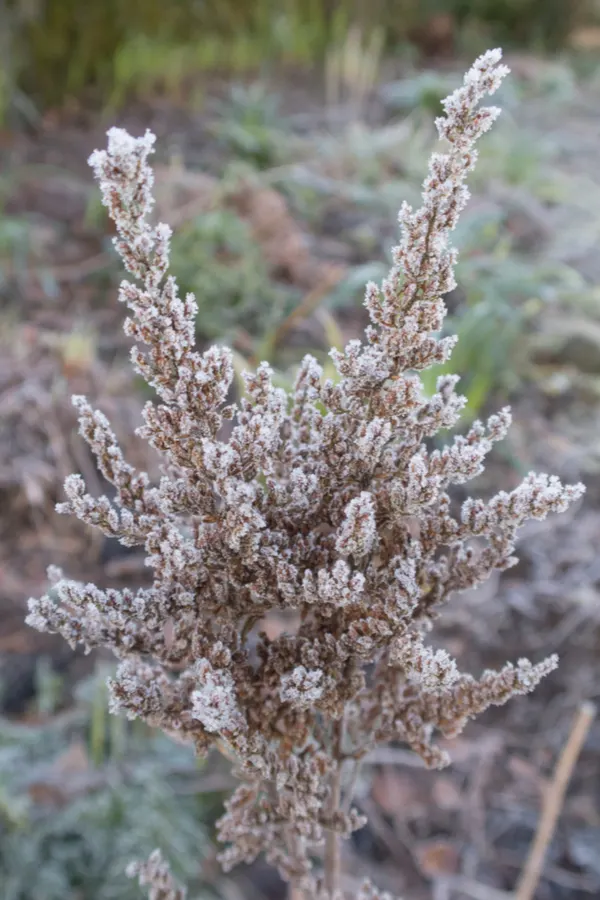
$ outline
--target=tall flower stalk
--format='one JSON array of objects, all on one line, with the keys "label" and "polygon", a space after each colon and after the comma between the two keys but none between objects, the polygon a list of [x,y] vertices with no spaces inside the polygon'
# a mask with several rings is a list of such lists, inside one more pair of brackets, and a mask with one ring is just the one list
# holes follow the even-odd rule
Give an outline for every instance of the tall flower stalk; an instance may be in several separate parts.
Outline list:
[{"label": "tall flower stalk", "polygon": [[[479,57],[435,124],[448,149],[431,157],[418,211],[404,205],[400,213],[401,237],[383,285],[367,285],[365,303],[371,320],[364,341],[350,341],[343,352],[330,351],[338,378],[326,381],[316,360],[307,355],[300,366],[291,397],[275,386],[267,363],[244,375],[246,394],[237,405],[227,402],[233,377],[232,355],[225,347],[195,350],[196,299],[179,297],[175,279],[168,274],[170,228],[151,224],[153,134],[136,139],[117,127],[108,132],[108,149],[91,154],[90,162],[117,230],[115,245],[132,279],[121,283],[120,298],[131,310],[124,329],[133,338],[132,365],[155,390],[156,399],[146,404],[140,435],[163,456],[163,476],[156,485],[126,462],[105,416],[76,396],[81,431],[115,497],[91,497],[80,475],[69,476],[60,509],[129,546],[143,545],[154,580],[151,588],[117,591],[55,577],[56,602],[49,596],[30,601],[29,625],[61,634],[73,645],[110,647],[121,662],[110,684],[112,709],[189,740],[202,755],[216,744],[235,757],[240,781],[218,826],[225,870],[263,854],[301,898],[342,899],[340,842],[366,821],[351,804],[357,765],[378,743],[403,741],[432,768],[448,764],[435,736],[456,736],[471,717],[534,688],[556,665],[555,656],[534,665],[525,659],[475,677],[461,672],[447,652],[431,648],[426,638],[448,598],[513,565],[515,535],[526,520],[561,511],[583,494],[582,485],[564,486],[553,476],[529,474],[515,490],[485,500],[469,499],[456,511],[448,490],[479,475],[494,443],[505,437],[511,421],[507,408],[438,449],[430,447],[430,438],[456,425],[465,399],[455,393],[457,377],[439,377],[434,396],[425,396],[418,372],[448,360],[456,338],[439,336],[446,311],[442,296],[454,288],[455,251],[448,239],[468,198],[466,177],[477,161],[476,143],[500,112],[479,102],[496,91],[507,72],[498,49]],[[158,898],[183,897],[158,854],[135,870]],[[264,630],[264,620],[272,610],[294,610],[296,626],[274,638]],[[356,895],[362,900],[383,896],[368,884]],[[224,440],[223,420],[234,420]]]}]

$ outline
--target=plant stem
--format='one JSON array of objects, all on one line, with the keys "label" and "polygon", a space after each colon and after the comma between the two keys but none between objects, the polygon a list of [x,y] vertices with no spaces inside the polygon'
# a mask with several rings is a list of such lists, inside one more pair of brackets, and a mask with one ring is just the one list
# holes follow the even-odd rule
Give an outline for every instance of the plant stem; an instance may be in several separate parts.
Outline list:
[{"label": "plant stem", "polygon": [[[324,882],[327,892],[333,897],[339,889],[341,869],[341,860],[339,834],[331,828],[327,832],[325,842],[324,871]],[[329,809],[329,817],[332,818],[340,810],[341,798],[342,747],[344,724],[343,719],[334,723],[334,727],[332,755],[335,762],[335,767],[331,775]]]},{"label": "plant stem", "polygon": [[[339,837],[336,831],[329,829],[326,836],[324,866],[325,888],[332,897],[338,889],[340,878],[340,848]],[[340,767],[338,766],[332,776],[331,783],[330,810],[330,816],[339,810],[341,793],[340,788],[341,781],[340,776]]]},{"label": "plant stem", "polygon": [[352,767],[349,784],[346,790],[345,798],[342,806],[342,810],[347,813],[350,812],[353,798],[363,762],[363,757],[352,760]]}]

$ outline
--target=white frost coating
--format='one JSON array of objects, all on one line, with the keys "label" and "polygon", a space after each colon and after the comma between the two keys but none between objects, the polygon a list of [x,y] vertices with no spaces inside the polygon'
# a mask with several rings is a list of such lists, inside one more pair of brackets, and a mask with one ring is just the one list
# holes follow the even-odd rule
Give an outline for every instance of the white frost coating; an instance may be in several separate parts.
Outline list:
[{"label": "white frost coating", "polygon": [[[121,129],[110,129],[107,148],[89,158],[117,233],[115,245],[132,280],[122,281],[118,295],[131,312],[124,329],[133,342],[132,365],[154,390],[138,433],[162,456],[162,476],[156,485],[127,462],[106,417],[81,396],[74,397],[82,433],[111,489],[110,498],[91,496],[80,474],[68,477],[60,510],[145,553],[153,584],[139,591],[104,589],[71,581],[52,570],[49,595],[30,601],[29,625],[60,634],[74,646],[110,648],[121,662],[110,684],[111,708],[189,741],[201,755],[216,744],[235,756],[242,780],[219,823],[223,867],[252,861],[262,852],[300,894],[323,900],[341,900],[326,890],[313,864],[329,833],[346,837],[364,822],[354,809],[331,809],[332,785],[341,776],[341,754],[388,741],[403,741],[432,768],[449,762],[434,739],[458,734],[472,716],[530,690],[557,665],[554,657],[535,665],[524,659],[476,678],[461,672],[449,654],[428,644],[426,638],[449,595],[475,586],[513,563],[517,531],[527,520],[563,510],[583,494],[582,485],[564,486],[554,476],[531,474],[515,490],[465,502],[456,516],[450,491],[480,474],[493,444],[506,436],[511,415],[507,408],[432,451],[430,438],[456,425],[464,403],[452,374],[438,378],[434,395],[426,396],[419,372],[449,359],[456,337],[439,337],[446,311],[442,296],[453,288],[456,253],[449,240],[468,197],[466,178],[476,162],[476,141],[493,123],[499,110],[478,105],[485,95],[494,93],[507,72],[496,49],[479,57],[435,124],[445,144],[430,160],[418,210],[404,204],[399,215],[401,232],[390,272],[381,285],[367,284],[364,301],[371,321],[364,338],[330,353],[338,378],[324,381],[322,367],[309,355],[301,362],[290,397],[278,386],[268,363],[244,375],[245,394],[234,407],[228,400],[234,374],[231,350],[215,346],[200,354],[195,344],[197,305],[192,295],[181,298],[169,267],[170,227],[151,223],[153,134],[134,138]],[[184,896],[157,855],[135,870],[158,899],[179,900]],[[355,893],[355,900],[391,900],[368,884]]]}]

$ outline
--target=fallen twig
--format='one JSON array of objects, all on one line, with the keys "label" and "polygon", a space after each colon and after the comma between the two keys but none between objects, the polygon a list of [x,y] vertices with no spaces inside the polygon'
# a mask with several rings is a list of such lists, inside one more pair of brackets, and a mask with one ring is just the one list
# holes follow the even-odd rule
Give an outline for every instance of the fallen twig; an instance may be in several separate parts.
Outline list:
[{"label": "fallen twig", "polygon": [[524,868],[515,891],[515,900],[532,900],[542,872],[546,851],[553,835],[558,817],[563,806],[566,789],[576,762],[596,713],[596,707],[588,702],[580,706],[568,739],[564,747],[545,795],[537,831]]}]

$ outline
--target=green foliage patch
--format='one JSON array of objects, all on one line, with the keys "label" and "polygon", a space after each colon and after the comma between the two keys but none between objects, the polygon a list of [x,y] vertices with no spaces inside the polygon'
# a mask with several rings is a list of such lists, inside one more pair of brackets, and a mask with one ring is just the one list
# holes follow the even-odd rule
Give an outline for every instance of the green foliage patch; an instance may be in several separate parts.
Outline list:
[{"label": "green foliage patch", "polygon": [[4,33],[10,36],[10,61],[3,55],[5,73],[0,80],[0,106],[8,106],[7,90],[33,96],[41,106],[60,104],[92,88],[99,103],[120,103],[129,94],[161,89],[173,95],[188,78],[210,70],[238,73],[260,70],[266,64],[312,67],[322,62],[331,48],[343,42],[350,28],[357,27],[367,36],[381,32],[388,51],[428,34],[428,23],[440,16],[449,16],[460,44],[502,43],[506,46],[524,45],[551,50],[561,47],[576,24],[590,14],[591,0],[428,0],[400,0],[392,4],[383,0],[337,0],[221,0],[205,4],[184,0],[166,5],[158,0],[87,0],[9,0],[6,10],[0,12]]},{"label": "green foliage patch", "polygon": [[201,770],[192,750],[151,731],[137,723],[130,723],[106,713],[106,671],[100,671],[92,679],[80,685],[75,709],[43,720],[39,725],[21,725],[0,719],[0,879],[3,900],[65,900],[77,897],[99,900],[137,900],[141,894],[136,884],[125,876],[125,868],[132,859],[145,858],[158,844],[165,848],[179,873],[193,884],[198,884],[199,868],[209,846],[210,822],[217,804],[214,795],[199,793],[196,786]]}]

